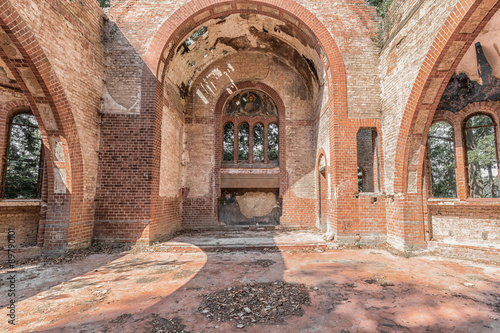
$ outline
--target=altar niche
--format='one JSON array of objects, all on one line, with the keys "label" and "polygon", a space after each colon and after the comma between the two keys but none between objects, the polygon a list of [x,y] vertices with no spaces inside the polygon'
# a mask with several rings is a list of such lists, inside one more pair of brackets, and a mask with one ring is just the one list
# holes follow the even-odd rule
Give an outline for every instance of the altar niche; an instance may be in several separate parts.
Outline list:
[{"label": "altar niche", "polygon": [[265,92],[255,89],[243,89],[229,96],[223,108],[220,132],[222,151],[220,163],[220,177],[221,181],[218,214],[219,223],[226,225],[279,225],[279,219],[282,214],[282,207],[279,190],[280,186],[280,151],[279,146],[280,138],[278,108],[273,99]]}]

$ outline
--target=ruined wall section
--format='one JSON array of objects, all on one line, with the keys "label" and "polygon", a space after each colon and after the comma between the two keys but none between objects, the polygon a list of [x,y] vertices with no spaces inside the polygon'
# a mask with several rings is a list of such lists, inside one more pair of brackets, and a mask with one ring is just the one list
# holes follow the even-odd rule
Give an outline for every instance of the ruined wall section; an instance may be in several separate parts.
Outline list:
[{"label": "ruined wall section", "polygon": [[44,0],[37,1],[17,0],[11,2],[22,17],[37,39],[50,62],[63,87],[68,98],[78,130],[74,135],[78,135],[81,143],[84,166],[84,198],[93,201],[95,197],[98,159],[98,137],[99,129],[98,125],[103,83],[104,61],[104,52],[102,42],[102,13],[97,2],[93,0],[83,0],[79,1],[59,0],[52,1]]},{"label": "ruined wall section", "polygon": [[375,35],[379,18],[378,18],[374,7],[368,5],[363,1],[350,0],[320,1],[296,0],[318,18],[331,34],[341,53],[346,70],[347,84],[348,114],[349,118],[364,118],[379,119],[381,114],[380,94],[379,49],[372,39]]},{"label": "ruined wall section", "polygon": [[422,64],[439,30],[456,4],[457,0],[425,0],[386,46],[382,49],[380,68],[382,80],[382,113],[385,163],[385,188],[388,193],[394,193],[395,158],[402,158],[403,152],[398,152],[397,142],[404,111]]},{"label": "ruined wall section", "polygon": [[116,23],[119,28],[140,56],[144,56],[149,46],[154,35],[162,24],[177,10],[189,1],[187,0],[142,0],[138,1],[134,0],[112,0],[110,8],[103,10],[108,15],[110,20]]}]

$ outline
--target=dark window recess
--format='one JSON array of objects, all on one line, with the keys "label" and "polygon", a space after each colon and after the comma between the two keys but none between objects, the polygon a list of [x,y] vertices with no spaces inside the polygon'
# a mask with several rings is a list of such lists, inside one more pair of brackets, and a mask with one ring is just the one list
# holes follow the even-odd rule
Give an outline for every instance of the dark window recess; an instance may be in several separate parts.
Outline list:
[{"label": "dark window recess", "polygon": [[234,159],[234,124],[232,123],[228,123],[224,126],[223,147],[223,160],[226,161],[233,161]]},{"label": "dark window recess", "polygon": [[357,160],[358,188],[358,192],[366,192],[370,193],[375,192],[380,192],[381,188],[380,181],[380,165],[378,149],[378,138],[376,129],[364,128],[358,129],[357,138]]},{"label": "dark window recess", "polygon": [[241,161],[248,161],[249,159],[249,127],[248,123],[243,123],[239,125],[238,130],[238,160]]},{"label": "dark window recess", "polygon": [[495,126],[491,118],[486,115],[477,115],[470,118],[467,122],[465,128],[465,138],[467,150],[467,156],[469,172],[469,178],[470,196],[474,198],[496,198],[500,197],[499,191],[498,168],[498,162],[496,148]]},{"label": "dark window recess", "polygon": [[34,116],[30,114],[23,113],[15,116],[10,125],[8,153],[6,164],[3,198],[8,199],[35,199],[40,197],[41,180],[43,172],[42,168],[43,162],[41,157],[42,153],[42,142],[38,124]]},{"label": "dark window recess", "polygon": [[358,166],[358,174],[357,172],[358,179],[358,192],[363,192],[363,185],[364,179],[363,172]]},{"label": "dark window recess", "polygon": [[253,137],[253,160],[257,162],[264,162],[264,142],[265,144],[264,135],[264,126],[261,124],[257,124],[254,126]]},{"label": "dark window recess", "polygon": [[454,146],[452,125],[444,122],[439,122],[432,125],[429,132],[428,140],[432,185],[432,195],[436,198],[457,198],[456,183]]},{"label": "dark window recess", "polygon": [[279,130],[277,125],[275,124],[270,124],[268,127],[268,160],[271,161],[278,161],[279,157]]}]

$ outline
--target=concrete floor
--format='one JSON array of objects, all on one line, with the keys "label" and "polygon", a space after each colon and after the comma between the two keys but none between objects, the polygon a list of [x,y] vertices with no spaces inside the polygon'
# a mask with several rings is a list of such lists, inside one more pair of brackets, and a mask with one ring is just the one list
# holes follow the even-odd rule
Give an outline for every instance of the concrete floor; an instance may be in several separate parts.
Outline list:
[{"label": "concrete floor", "polygon": [[[109,254],[95,254],[67,263],[42,262],[18,267],[16,273],[16,327],[7,324],[7,293],[4,287],[0,298],[0,331],[29,332],[152,332],[151,321],[155,314],[167,319],[179,318],[189,332],[352,332],[500,332],[500,267],[468,261],[425,256],[407,258],[396,256],[382,249],[358,249],[328,250],[306,247],[269,252],[261,251],[234,251],[210,252],[195,248],[203,245],[189,243],[189,236],[184,234],[182,243],[192,245],[188,251],[168,252],[170,246],[180,239],[145,249]],[[280,280],[303,283],[310,287],[311,305],[304,306],[304,315],[300,317],[287,317],[285,325],[259,325],[237,328],[235,322],[221,323],[210,321],[198,311],[202,295],[232,286]],[[3,287],[10,273],[3,269],[0,273]],[[238,238],[230,235],[218,243]],[[245,245],[241,240],[231,245]],[[209,241],[213,243],[215,235],[211,235]],[[272,263],[269,267],[261,262]]]}]

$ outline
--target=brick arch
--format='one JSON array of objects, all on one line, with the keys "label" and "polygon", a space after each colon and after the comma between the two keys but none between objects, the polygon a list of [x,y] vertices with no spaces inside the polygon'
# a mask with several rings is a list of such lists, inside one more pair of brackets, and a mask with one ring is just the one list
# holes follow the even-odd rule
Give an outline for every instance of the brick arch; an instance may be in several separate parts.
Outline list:
[{"label": "brick arch", "polygon": [[[44,144],[48,152],[47,156],[52,156],[51,138],[61,141],[64,153],[64,161],[52,161],[48,178],[47,221],[48,225],[45,229],[45,236],[44,249],[48,252],[61,252],[67,248],[73,225],[79,222],[80,216],[78,209],[82,204],[83,198],[83,160],[81,148],[77,133],[77,129],[66,94],[47,57],[36,38],[29,27],[8,0],[0,8],[0,26],[10,39],[10,46],[17,49],[17,57],[7,54],[5,49],[0,48],[0,55],[17,80],[26,98],[30,108],[37,119]],[[54,190],[54,175],[55,169],[66,173],[66,193]],[[90,243],[90,239],[86,239],[83,243]]]},{"label": "brick arch", "polygon": [[[9,122],[12,117],[21,110],[31,110],[29,102],[26,100],[15,100],[0,106],[0,133],[5,134],[0,136],[0,179],[2,179],[2,173],[4,169],[3,161],[3,157],[4,157],[8,148],[8,142],[9,133],[7,133],[8,129]],[[2,183],[0,186],[4,186]],[[0,194],[2,191],[0,189]]]},{"label": "brick arch", "polygon": [[[316,38],[318,42],[317,47],[322,49],[325,54],[323,60],[326,71],[330,71],[332,75],[327,75],[328,80],[331,80],[328,85],[329,89],[328,91],[332,106],[334,105],[334,110],[347,118],[347,100],[346,73],[343,59],[338,47],[330,33],[317,17],[301,5],[291,0],[255,0],[250,1],[218,0],[194,0],[187,3],[171,15],[161,26],[153,37],[144,58],[147,65],[153,73],[163,72],[161,59],[164,55],[164,50],[173,47],[172,43],[178,40],[187,31],[180,31],[182,26],[187,22],[194,24],[200,24],[204,20],[194,21],[195,17],[210,8],[210,14],[214,16],[213,7],[217,5],[232,5],[245,3],[256,4],[259,6],[266,5],[278,9],[298,22],[299,31],[301,27],[309,30]],[[271,16],[269,13],[259,10],[259,14]],[[235,8],[233,12],[239,12]],[[158,81],[162,78],[157,77]]]},{"label": "brick arch", "polygon": [[460,118],[464,121],[468,119],[472,116],[478,114],[484,114],[490,116],[493,120],[497,127],[500,123],[500,103],[498,102],[482,101],[484,102],[478,102],[472,103],[468,105],[460,111],[457,115]]},{"label": "brick arch", "polygon": [[325,164],[328,174],[328,167],[329,165],[327,155],[323,147],[320,147],[317,153],[316,168],[316,172],[318,172],[320,163],[321,162],[321,158],[324,157],[325,159]]},{"label": "brick arch", "polygon": [[[491,8],[491,2],[480,0],[459,0],[452,12],[441,28],[428,53],[422,65],[414,84],[404,111],[396,148],[394,193],[402,192],[421,193],[423,174],[424,149],[427,136],[436,109],[442,95],[450,79],[463,56],[482,29],[500,6],[500,1]],[[465,42],[458,51],[455,42]]]}]

